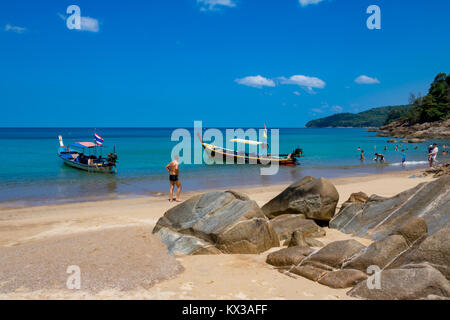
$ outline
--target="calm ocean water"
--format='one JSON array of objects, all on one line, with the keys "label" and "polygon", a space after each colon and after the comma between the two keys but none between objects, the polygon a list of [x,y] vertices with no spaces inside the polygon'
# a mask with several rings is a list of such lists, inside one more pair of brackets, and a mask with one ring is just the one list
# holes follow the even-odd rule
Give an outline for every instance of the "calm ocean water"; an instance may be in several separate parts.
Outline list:
[{"label": "calm ocean water", "polygon": [[[105,146],[111,147],[115,146],[119,157],[118,171],[117,175],[89,173],[65,166],[57,156],[58,135],[62,134],[66,145],[72,142],[93,140],[93,128],[0,128],[0,203],[2,207],[61,202],[89,200],[101,198],[149,195],[168,191],[168,177],[164,167],[170,160],[171,149],[178,143],[170,140],[173,129],[167,128],[97,128],[105,140]],[[386,142],[388,138],[375,137],[375,133],[370,133],[363,129],[300,129],[280,129],[280,153],[290,153],[294,147],[299,146],[305,151],[299,167],[280,167],[278,174],[271,176],[261,176],[259,166],[239,165],[182,165],[180,169],[184,191],[200,190],[214,188],[266,185],[277,183],[290,183],[307,175],[320,176],[328,178],[387,172],[394,170],[403,170],[400,165],[402,154],[394,150],[394,145]],[[414,150],[414,145],[405,145],[409,169],[426,166],[427,141]],[[378,165],[371,161],[375,145],[380,153],[385,154],[388,165]],[[365,164],[360,164],[358,146],[365,150],[367,159]],[[436,141],[440,143],[448,143],[448,141]],[[386,145],[388,150],[384,151]]]}]

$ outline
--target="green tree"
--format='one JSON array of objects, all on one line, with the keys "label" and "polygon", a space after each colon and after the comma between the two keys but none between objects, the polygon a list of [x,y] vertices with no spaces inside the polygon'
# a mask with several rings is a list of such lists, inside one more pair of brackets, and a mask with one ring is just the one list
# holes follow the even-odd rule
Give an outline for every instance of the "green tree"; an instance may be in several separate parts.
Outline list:
[{"label": "green tree", "polygon": [[430,87],[428,94],[422,98],[420,97],[413,99],[415,95],[410,95],[410,103],[412,104],[407,119],[410,124],[429,122],[431,122],[448,119],[450,116],[450,76],[445,73],[438,73]]}]

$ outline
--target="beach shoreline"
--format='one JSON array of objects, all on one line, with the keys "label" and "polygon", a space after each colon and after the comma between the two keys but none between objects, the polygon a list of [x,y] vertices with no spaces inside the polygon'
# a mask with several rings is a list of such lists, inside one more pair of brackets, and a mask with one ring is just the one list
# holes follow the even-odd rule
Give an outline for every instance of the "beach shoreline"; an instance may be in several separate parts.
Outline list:
[{"label": "beach shoreline", "polygon": [[[55,242],[59,243],[68,256],[77,251],[76,243],[87,243],[106,253],[114,261],[119,260],[114,248],[110,248],[112,239],[120,239],[120,246],[132,248],[142,237],[151,236],[151,231],[158,220],[168,209],[176,205],[168,202],[166,193],[160,195],[148,197],[61,204],[16,208],[0,209],[0,250],[7,250],[17,264],[11,268],[23,269],[29,262],[24,258],[17,257],[23,248],[28,246],[42,250],[39,257],[43,262],[52,255],[52,248]],[[292,279],[265,263],[265,256],[277,248],[273,248],[267,252],[257,255],[179,256],[175,257],[184,270],[154,282],[151,286],[124,291],[116,288],[107,288],[98,292],[45,287],[39,290],[22,288],[13,292],[1,292],[2,285],[0,280],[0,299],[38,299],[42,298],[61,299],[265,299],[349,299],[345,289],[331,289],[303,278],[296,279],[297,286],[292,286]],[[352,177],[329,179],[336,187],[340,196],[338,207],[353,193],[363,191],[369,195],[373,194],[388,197],[413,187],[420,183],[434,180],[430,176],[420,177],[421,170],[406,170],[359,177]],[[274,197],[285,188],[287,184],[233,189],[247,194],[261,206]],[[326,244],[333,241],[354,238],[366,245],[371,241],[355,238],[332,229],[327,229],[327,236],[320,240]],[[136,264],[132,270],[123,270],[124,278],[138,272],[145,274],[144,266]],[[138,247],[125,254],[125,260],[134,259],[139,250],[145,251],[145,246]],[[192,191],[182,195],[182,200],[206,191],[222,191],[227,189]]]},{"label": "beach shoreline", "polygon": [[[33,207],[67,205],[79,203],[93,203],[107,201],[119,201],[129,199],[135,199],[156,198],[163,197],[168,194],[169,184],[167,184],[167,190],[155,191],[151,191],[146,194],[136,193],[101,195],[70,197],[59,199],[32,200],[26,199],[17,199],[10,201],[6,201],[0,202],[0,216],[2,211]],[[336,177],[330,177],[318,175],[313,175],[316,177],[323,177],[332,181],[345,181],[356,177],[374,179],[375,177],[403,175],[414,174],[420,175],[427,167],[416,168],[412,169],[402,168],[399,165],[398,169],[386,171],[381,173],[365,172],[358,171],[356,172],[348,172],[348,174],[339,175]],[[232,184],[226,187],[212,188],[203,187],[191,189],[187,191],[183,190],[183,194],[186,198],[199,193],[213,191],[225,191],[230,189],[237,190],[246,190],[275,187],[280,186],[286,187],[296,181],[288,182],[277,181],[262,185],[256,183],[244,185],[238,185]],[[183,185],[184,179],[189,179],[181,177],[181,181]]]}]

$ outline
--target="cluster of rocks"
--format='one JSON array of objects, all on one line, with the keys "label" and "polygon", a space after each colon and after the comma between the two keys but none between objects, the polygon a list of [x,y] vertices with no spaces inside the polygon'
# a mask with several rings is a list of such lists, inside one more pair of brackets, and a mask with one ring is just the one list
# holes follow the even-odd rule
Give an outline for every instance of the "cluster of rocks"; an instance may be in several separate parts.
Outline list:
[{"label": "cluster of rocks", "polygon": [[[385,198],[374,195],[368,196],[362,192],[352,194],[335,216],[339,196],[335,187],[325,179],[306,177],[291,185],[261,208],[246,195],[233,191],[207,193],[193,197],[166,212],[152,231],[159,235],[172,254],[261,253],[271,248],[283,245],[287,247],[269,254],[265,262],[292,276],[301,276],[333,288],[353,288],[347,293],[351,296],[369,299],[426,299],[450,297],[450,243],[449,234],[450,176],[444,176],[437,180],[420,185],[390,198]],[[335,241],[324,246],[317,238],[325,236],[324,224],[348,234],[371,239],[373,243],[367,247],[355,240]]]},{"label": "cluster of rocks", "polygon": [[434,181],[422,183],[393,197],[389,198],[382,197],[375,195],[368,197],[366,201],[360,196],[360,201],[351,201],[347,202],[330,222],[329,226],[345,233],[360,237],[369,238],[376,240],[385,238],[397,228],[405,223],[410,219],[416,217],[422,217],[426,221],[430,234],[434,233],[443,227],[448,227],[450,223],[449,205],[450,203],[450,176],[444,176]]},{"label": "cluster of rocks", "polygon": [[410,125],[405,121],[399,121],[393,122],[385,126],[379,127],[377,136],[386,137],[407,138],[403,142],[420,143],[413,141],[418,141],[423,142],[423,139],[450,139],[450,119],[446,119],[448,120],[442,121]]},{"label": "cluster of rocks", "polygon": [[425,169],[424,173],[423,171],[424,176],[431,175],[435,178],[441,177],[445,175],[450,175],[450,162],[448,162],[444,164],[439,164],[436,166],[429,168]]},{"label": "cluster of rocks", "polygon": [[301,276],[324,285],[334,288],[353,288],[347,294],[351,296],[366,299],[419,299],[450,298],[450,287],[449,283],[450,275],[450,235],[448,230],[444,228],[428,237],[426,222],[421,218],[414,218],[384,239],[375,241],[367,247],[355,240],[335,241],[318,250],[314,250],[306,246],[289,247],[272,253],[267,256],[266,262],[287,273]]},{"label": "cluster of rocks", "polygon": [[351,296],[368,299],[433,299],[450,298],[450,233],[448,229],[450,225],[450,176],[445,176],[435,181],[421,184],[392,198],[384,198],[374,195],[369,197],[363,193],[352,194],[348,201],[343,204],[339,212],[330,222],[330,227],[361,237],[370,238],[375,241],[367,247],[355,240],[335,241],[318,250],[313,250],[304,246],[291,247],[268,254],[267,262],[287,273],[301,276],[333,288],[353,288],[347,293]]},{"label": "cluster of rocks", "polygon": [[234,254],[251,254],[263,252],[271,248],[280,246],[280,242],[286,245],[303,244],[313,246],[319,246],[324,245],[314,238],[325,236],[325,231],[316,224],[314,220],[324,220],[329,221],[334,215],[339,196],[334,186],[328,180],[306,177],[298,182],[293,184],[261,208],[246,195],[235,191],[217,192],[211,192],[195,196],[167,211],[157,223],[152,233],[159,235],[171,254],[217,254],[221,253]]}]

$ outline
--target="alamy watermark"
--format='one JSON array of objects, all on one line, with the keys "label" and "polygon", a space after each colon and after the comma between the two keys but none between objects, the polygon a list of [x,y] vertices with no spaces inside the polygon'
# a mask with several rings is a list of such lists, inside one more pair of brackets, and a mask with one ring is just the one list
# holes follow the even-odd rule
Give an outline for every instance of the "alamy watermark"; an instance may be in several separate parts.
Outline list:
[{"label": "alamy watermark", "polygon": [[81,289],[81,270],[79,266],[75,265],[67,266],[66,273],[70,274],[70,275],[67,279],[66,283],[66,287],[70,290],[77,290]]},{"label": "alamy watermark", "polygon": [[[186,164],[201,164],[205,163],[209,165],[214,164],[262,164],[260,171],[261,175],[274,175],[278,173],[279,167],[279,129],[271,129],[268,133],[266,129],[256,129],[252,128],[244,129],[224,129],[209,128],[203,132],[202,121],[195,121],[194,124],[193,136],[188,129],[180,128],[173,131],[171,135],[171,141],[179,141],[172,150],[171,155],[172,159],[178,158],[178,162]],[[236,142],[237,149],[233,148]],[[225,131],[225,140],[224,137],[223,130]],[[287,159],[291,156],[287,154]],[[270,142],[268,138],[270,135]]]},{"label": "alamy watermark", "polygon": [[71,29],[81,30],[81,10],[79,6],[77,5],[71,5],[67,7],[66,13],[71,15],[67,17],[66,21],[66,25],[68,29],[73,30]]},{"label": "alamy watermark", "polygon": [[380,290],[381,288],[381,270],[378,266],[374,265],[372,265],[367,268],[367,274],[371,275],[366,281],[368,289],[372,290],[375,289]]},{"label": "alamy watermark", "polygon": [[371,5],[367,8],[366,13],[371,15],[369,17],[367,20],[366,24],[368,29],[371,30],[375,30],[373,29],[380,30],[381,28],[381,10],[379,6],[375,5]]}]

